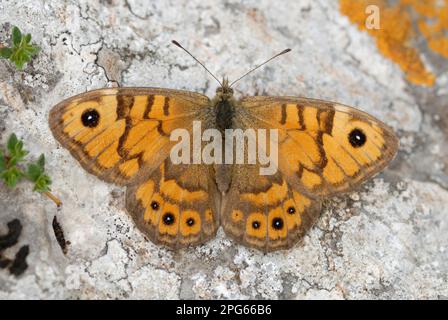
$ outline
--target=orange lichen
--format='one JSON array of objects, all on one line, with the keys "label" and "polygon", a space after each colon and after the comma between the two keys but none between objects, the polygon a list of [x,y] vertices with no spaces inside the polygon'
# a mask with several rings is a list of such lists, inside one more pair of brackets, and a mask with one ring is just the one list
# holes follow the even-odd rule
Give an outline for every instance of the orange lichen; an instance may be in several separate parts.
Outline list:
[{"label": "orange lichen", "polygon": [[[421,1],[416,4],[414,9],[417,11],[420,17],[417,21],[420,32],[424,35],[428,42],[430,49],[448,59],[448,38],[446,35],[448,32],[448,0],[445,0],[443,6],[441,1],[428,0],[426,1]],[[409,0],[405,1],[403,2],[410,2]]]},{"label": "orange lichen", "polygon": [[[386,0],[340,0],[340,11],[361,29],[366,31],[375,38],[378,49],[382,54],[398,64],[405,74],[408,81],[415,84],[433,86],[435,79],[435,75],[428,71],[420,57],[420,53],[416,45],[419,36],[423,35],[430,49],[443,57],[448,58],[448,18],[448,0],[400,0],[392,5]],[[380,29],[366,28],[366,22],[367,16],[366,9],[368,5],[377,5],[380,11]]]}]

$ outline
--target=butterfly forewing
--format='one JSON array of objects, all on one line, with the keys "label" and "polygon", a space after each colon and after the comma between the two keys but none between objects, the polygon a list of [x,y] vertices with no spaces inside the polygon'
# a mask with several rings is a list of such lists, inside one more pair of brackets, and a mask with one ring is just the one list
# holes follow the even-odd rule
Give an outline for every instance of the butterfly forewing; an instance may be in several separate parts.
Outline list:
[{"label": "butterfly forewing", "polygon": [[349,191],[385,167],[396,154],[398,147],[398,140],[392,130],[379,120],[363,112],[353,108],[332,102],[304,98],[284,97],[250,97],[241,101],[242,111],[236,115],[242,118],[240,122],[247,126],[271,128],[279,129],[279,169],[294,187],[313,197],[331,196],[338,193]]},{"label": "butterfly forewing", "polygon": [[209,99],[202,95],[183,91],[152,88],[112,88],[91,91],[68,99],[55,106],[51,111],[49,120],[52,131],[57,140],[68,149],[87,171],[106,181],[118,184],[125,185],[147,175],[161,164],[168,155],[173,144],[168,137],[175,128],[183,128],[190,129],[192,122],[204,108],[209,107]]}]

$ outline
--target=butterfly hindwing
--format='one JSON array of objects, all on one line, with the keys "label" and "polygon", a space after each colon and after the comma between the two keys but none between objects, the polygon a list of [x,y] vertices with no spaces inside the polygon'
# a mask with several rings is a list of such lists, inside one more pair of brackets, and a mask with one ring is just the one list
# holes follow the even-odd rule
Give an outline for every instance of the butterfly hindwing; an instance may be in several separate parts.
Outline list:
[{"label": "butterfly hindwing", "polygon": [[293,189],[278,171],[276,175],[259,175],[258,166],[240,165],[235,165],[233,170],[232,181],[228,194],[224,198],[221,223],[226,233],[235,240],[247,246],[254,247],[264,252],[288,248],[297,242],[315,222],[320,215],[320,202],[312,199]]},{"label": "butterfly hindwing", "polygon": [[203,165],[173,165],[170,159],[166,159],[157,170],[153,172],[151,176],[141,182],[127,186],[126,207],[139,229],[147,235],[155,243],[160,243],[173,248],[177,248],[200,244],[208,240],[214,236],[219,225],[219,217],[218,208],[220,199],[208,167]]},{"label": "butterfly hindwing", "polygon": [[190,128],[193,120],[200,117],[205,107],[209,107],[209,99],[203,95],[177,90],[150,88],[112,88],[95,90],[72,97],[58,104],[51,110],[49,120],[51,130],[58,141],[69,150],[87,171],[106,181],[126,185],[142,176],[146,176],[159,165],[169,154],[172,144],[169,139],[170,132],[177,128]]}]

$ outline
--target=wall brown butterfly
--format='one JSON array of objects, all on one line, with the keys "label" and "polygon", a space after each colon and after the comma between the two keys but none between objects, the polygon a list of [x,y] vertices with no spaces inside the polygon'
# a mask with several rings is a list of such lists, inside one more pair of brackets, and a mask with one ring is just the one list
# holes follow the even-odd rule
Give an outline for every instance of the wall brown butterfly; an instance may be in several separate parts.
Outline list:
[{"label": "wall brown butterfly", "polygon": [[[70,98],[56,105],[50,112],[49,123],[55,137],[80,163],[89,172],[106,181],[127,187],[126,208],[140,230],[154,242],[177,248],[204,243],[214,237],[220,224],[231,238],[244,245],[267,251],[289,248],[301,238],[319,217],[322,199],[351,190],[384,168],[393,158],[397,151],[398,141],[392,130],[379,120],[359,110],[333,102],[297,97],[254,96],[236,100],[229,82],[224,80],[212,100],[201,94],[186,91],[157,88],[109,88],[90,91]],[[179,127],[191,131],[194,120],[202,122],[202,130],[213,128],[221,130],[231,128],[278,129],[278,171],[273,175],[259,175],[259,164],[184,164],[174,165],[168,156],[175,142],[170,140],[170,133]]]}]

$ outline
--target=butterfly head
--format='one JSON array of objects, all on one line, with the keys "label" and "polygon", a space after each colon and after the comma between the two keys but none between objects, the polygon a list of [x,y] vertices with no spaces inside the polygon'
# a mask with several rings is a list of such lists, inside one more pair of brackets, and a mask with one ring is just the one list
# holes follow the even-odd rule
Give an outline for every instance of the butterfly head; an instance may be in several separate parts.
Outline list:
[{"label": "butterfly head", "polygon": [[221,86],[217,88],[216,93],[217,97],[221,100],[228,100],[232,98],[233,96],[233,89],[229,86],[229,82],[228,79],[224,78]]}]

